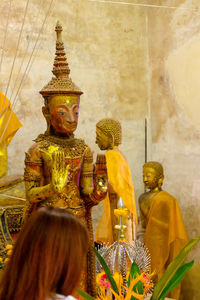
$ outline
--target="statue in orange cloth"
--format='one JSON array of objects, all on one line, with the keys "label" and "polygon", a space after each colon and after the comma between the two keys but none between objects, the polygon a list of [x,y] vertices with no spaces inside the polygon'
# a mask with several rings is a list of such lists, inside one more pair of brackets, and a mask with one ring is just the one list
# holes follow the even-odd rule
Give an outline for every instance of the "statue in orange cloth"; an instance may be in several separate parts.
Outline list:
[{"label": "statue in orange cloth", "polygon": [[[188,237],[183,220],[179,205],[176,199],[167,192],[162,190],[162,185],[164,177],[163,166],[157,162],[146,162],[143,167],[143,180],[146,187],[150,191],[143,193],[139,198],[140,216],[142,228],[145,228],[145,234],[144,239],[146,247],[149,249],[151,256],[151,261],[152,271],[156,272],[158,281],[160,279],[166,268],[170,263],[178,254],[188,241]],[[180,286],[169,294],[173,299],[179,299],[180,291]]]},{"label": "statue in orange cloth", "polygon": [[82,221],[88,227],[90,238],[90,246],[84,272],[81,281],[80,287],[94,296],[96,295],[95,264],[94,252],[92,248],[93,244],[93,234],[91,214],[91,208],[99,203],[105,196],[107,192],[107,178],[105,158],[103,155],[97,157],[97,162],[93,169],[93,160],[92,153],[90,149],[83,140],[75,138],[73,134],[77,127],[78,121],[80,97],[82,93],[78,87],[74,84],[69,76],[70,71],[68,65],[61,36],[62,28],[58,22],[56,28],[57,37],[56,46],[56,55],[54,63],[53,72],[55,76],[51,80],[40,92],[44,98],[45,102],[43,109],[43,113],[47,123],[47,130],[44,134],[40,134],[26,154],[24,179],[25,181],[27,202],[26,200],[25,218],[27,217],[36,209],[43,206],[49,206],[62,208],[67,210],[72,213]]},{"label": "statue in orange cloth", "polygon": [[132,181],[130,169],[128,164],[125,158],[121,152],[119,148],[121,141],[122,131],[120,122],[114,119],[110,118],[105,118],[96,123],[96,142],[101,150],[106,150],[105,154],[106,158],[109,186],[108,193],[106,197],[103,201],[104,208],[104,212],[102,217],[97,227],[96,234],[96,241],[99,242],[112,243],[118,239],[118,233],[115,229],[115,225],[119,224],[118,223],[118,219],[114,214],[114,209],[117,209],[117,204],[120,197],[123,201],[124,205],[128,210],[126,241],[131,243],[135,236],[135,232],[137,220],[136,206],[135,203],[134,189]]},{"label": "statue in orange cloth", "polygon": [[6,175],[8,168],[7,145],[8,146],[17,131],[22,125],[21,123],[13,111],[12,108],[11,104],[8,98],[1,92],[0,93],[0,178]]},{"label": "statue in orange cloth", "polygon": [[8,167],[8,160],[7,149],[9,145],[15,134],[22,125],[15,113],[13,112],[11,103],[9,99],[0,91],[0,257],[5,257],[6,249],[6,245],[12,241],[10,234],[11,232],[12,236],[21,229],[21,221],[23,213],[24,200],[25,196],[25,192],[22,174],[15,174],[7,175]]}]

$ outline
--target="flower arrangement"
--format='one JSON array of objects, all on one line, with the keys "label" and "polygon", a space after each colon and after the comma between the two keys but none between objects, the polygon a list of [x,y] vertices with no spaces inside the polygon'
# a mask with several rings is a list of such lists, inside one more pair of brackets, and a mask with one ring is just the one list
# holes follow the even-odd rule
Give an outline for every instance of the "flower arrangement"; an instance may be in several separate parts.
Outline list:
[{"label": "flower arrangement", "polygon": [[[104,271],[97,275],[97,285],[99,288],[99,292],[96,300],[108,300],[112,300],[114,295],[115,300],[143,300],[148,290],[152,288],[152,284],[151,280],[152,274],[150,275],[140,271],[136,263],[134,261],[129,272],[126,276],[128,283],[127,287],[123,285],[125,284],[121,274],[116,272],[112,275],[105,261],[95,248],[94,250],[96,255],[102,266]],[[197,244],[200,240],[200,237],[196,237],[198,238],[193,239],[182,249],[178,255],[170,264],[166,270],[162,277],[156,284],[152,295],[150,300],[164,300],[168,293],[175,289],[182,280],[187,272],[193,265],[194,261],[189,262],[184,264],[183,263],[189,253]],[[95,299],[85,292],[81,290],[77,290],[78,294],[82,296],[83,299],[90,300],[95,300]]]},{"label": "flower arrangement", "polygon": [[107,299],[111,300],[112,298],[113,300],[112,295],[116,297],[114,298],[118,300],[124,299],[128,300],[139,299],[143,299],[145,294],[153,287],[153,285],[151,281],[151,276],[150,276],[144,272],[139,273],[139,269],[136,264],[137,263],[133,263],[131,272],[127,272],[127,276],[128,287],[124,286],[124,282],[122,276],[119,272],[116,271],[112,276],[116,284],[118,289],[118,294],[111,286],[111,284],[107,277],[106,273],[102,272],[98,274],[96,279],[98,291],[98,295],[100,295],[96,298],[99,300]]},{"label": "flower arrangement", "polygon": [[[114,295],[115,300],[142,300],[146,294],[153,286],[151,279],[151,275],[148,274],[140,270],[136,262],[133,262],[131,267],[129,271],[123,277],[120,272],[116,271],[112,275],[105,261],[96,249],[94,249],[96,255],[98,259],[104,270],[97,275],[96,280],[98,291],[98,295],[96,300],[112,300]],[[90,296],[84,292],[79,290],[78,292],[84,299],[93,300],[95,299]]]},{"label": "flower arrangement", "polygon": [[[97,274],[97,285],[99,293],[98,300],[106,299],[105,296],[109,299],[112,299],[112,294],[116,300],[122,300],[120,299],[130,300],[143,299],[146,294],[153,286],[151,280],[151,276],[144,272],[141,272],[136,262],[133,262],[130,270],[126,274],[125,281],[120,272],[116,271],[112,275],[105,261],[102,257],[98,252],[99,251],[94,250],[96,255],[102,266],[105,272],[100,273],[98,278]],[[99,278],[100,276],[100,280],[98,280]],[[124,283],[127,282],[127,284]]]},{"label": "flower arrangement", "polygon": [[8,244],[5,249],[6,251],[4,260],[1,256],[0,259],[0,269],[3,269],[6,263],[8,262],[13,250],[13,245],[9,244]]}]

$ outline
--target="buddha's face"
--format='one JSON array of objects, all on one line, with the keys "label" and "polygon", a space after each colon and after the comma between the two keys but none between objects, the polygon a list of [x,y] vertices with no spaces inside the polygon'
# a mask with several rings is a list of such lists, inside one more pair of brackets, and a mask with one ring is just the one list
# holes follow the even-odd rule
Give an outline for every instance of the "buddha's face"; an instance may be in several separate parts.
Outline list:
[{"label": "buddha's face", "polygon": [[48,102],[48,108],[49,108],[51,124],[56,133],[67,135],[72,133],[76,130],[78,122],[79,108],[79,96],[73,95],[58,95],[51,97]]},{"label": "buddha's face", "polygon": [[152,190],[156,189],[159,185],[159,177],[155,169],[148,167],[144,167],[143,170],[143,181],[145,185],[146,188]]},{"label": "buddha's face", "polygon": [[112,141],[111,142],[111,137],[108,136],[102,131],[98,128],[96,128],[96,143],[100,149],[100,150],[104,150],[111,149]]}]

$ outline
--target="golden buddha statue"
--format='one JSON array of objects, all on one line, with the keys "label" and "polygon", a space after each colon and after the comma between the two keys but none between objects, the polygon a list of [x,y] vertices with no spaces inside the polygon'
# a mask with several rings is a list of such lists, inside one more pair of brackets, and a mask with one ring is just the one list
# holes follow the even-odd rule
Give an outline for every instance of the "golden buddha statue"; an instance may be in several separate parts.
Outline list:
[{"label": "golden buddha statue", "polygon": [[91,214],[91,208],[104,198],[107,192],[107,177],[105,160],[104,156],[98,156],[94,169],[92,153],[90,149],[83,140],[75,138],[73,134],[77,127],[78,121],[80,97],[82,93],[78,87],[74,84],[69,76],[70,70],[66,58],[64,47],[61,36],[62,28],[58,21],[55,30],[57,34],[56,49],[56,54],[54,62],[53,73],[55,76],[40,92],[44,98],[45,104],[42,110],[47,123],[47,129],[44,134],[40,134],[26,154],[25,163],[25,171],[24,175],[27,199],[25,213],[25,217],[29,216],[35,209],[44,206],[50,206],[63,208],[71,212],[85,223],[89,230],[91,246],[88,253],[88,257],[85,270],[81,280],[81,287],[94,296],[96,295],[95,276],[95,262],[93,248],[93,234]]},{"label": "golden buddha statue", "polygon": [[120,197],[123,201],[124,205],[128,210],[127,226],[126,237],[126,241],[130,243],[135,237],[135,233],[137,218],[134,191],[131,175],[130,169],[128,164],[125,158],[119,148],[119,146],[121,143],[122,131],[120,122],[111,118],[105,118],[96,123],[96,142],[101,150],[106,150],[105,154],[106,158],[109,186],[109,191],[107,196],[103,201],[104,208],[104,212],[102,217],[98,225],[96,233],[96,242],[112,243],[118,239],[118,233],[115,227],[118,223],[118,220],[114,213],[114,210],[117,209],[117,204]]},{"label": "golden buddha statue", "polygon": [[[177,200],[167,192],[162,190],[162,186],[164,178],[163,166],[157,162],[146,162],[143,167],[143,179],[145,186],[149,191],[142,194],[139,198],[139,203],[141,224],[145,231],[144,239],[146,247],[150,250],[152,270],[156,272],[158,281],[160,279],[166,268],[177,255],[184,246],[188,242],[188,238],[181,212]],[[179,299],[180,291],[180,286],[169,294],[174,299]]]}]

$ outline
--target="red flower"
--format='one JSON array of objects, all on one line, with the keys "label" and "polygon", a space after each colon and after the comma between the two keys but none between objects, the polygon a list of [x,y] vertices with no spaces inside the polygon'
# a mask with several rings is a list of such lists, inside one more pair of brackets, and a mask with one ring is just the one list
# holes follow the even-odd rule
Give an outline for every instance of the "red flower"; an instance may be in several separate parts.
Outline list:
[{"label": "red flower", "polygon": [[147,285],[150,281],[146,274],[145,273],[141,274],[143,275],[143,281],[142,279],[143,287],[144,289],[145,285]]},{"label": "red flower", "polygon": [[100,283],[105,289],[107,289],[111,287],[111,285],[107,278],[106,274],[104,274],[101,276]]}]

